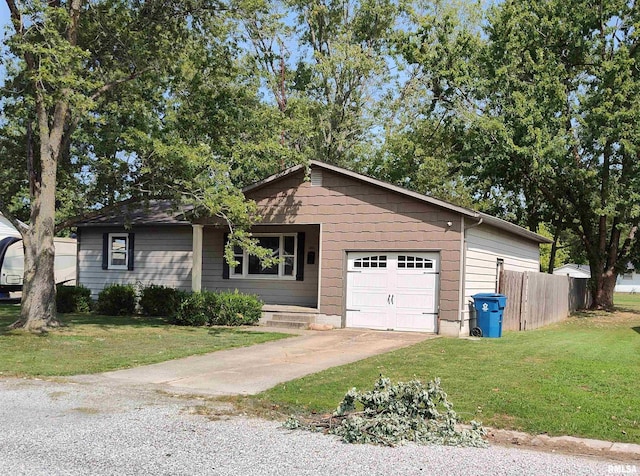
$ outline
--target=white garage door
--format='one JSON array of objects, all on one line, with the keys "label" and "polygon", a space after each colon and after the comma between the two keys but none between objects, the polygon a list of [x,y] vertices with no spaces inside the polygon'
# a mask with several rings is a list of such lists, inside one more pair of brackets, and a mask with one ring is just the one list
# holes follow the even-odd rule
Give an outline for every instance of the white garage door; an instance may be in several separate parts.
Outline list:
[{"label": "white garage door", "polygon": [[437,312],[437,293],[439,270],[439,257],[438,253],[416,252],[350,252],[348,256],[347,283],[347,300],[346,323],[347,327],[360,327],[376,329],[386,329],[431,332],[436,332]]}]

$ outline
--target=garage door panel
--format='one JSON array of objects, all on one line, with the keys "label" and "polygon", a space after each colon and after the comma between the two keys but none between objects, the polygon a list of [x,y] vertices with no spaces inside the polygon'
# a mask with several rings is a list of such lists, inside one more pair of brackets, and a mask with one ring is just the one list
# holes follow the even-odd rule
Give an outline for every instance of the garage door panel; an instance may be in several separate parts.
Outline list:
[{"label": "garage door panel", "polygon": [[408,274],[398,272],[396,279],[396,286],[397,290],[414,289],[418,288],[423,289],[434,289],[436,285],[438,275],[434,273],[427,274],[423,273],[415,274]]},{"label": "garage door panel", "polygon": [[387,330],[389,328],[387,323],[388,317],[386,310],[382,311],[351,311],[347,310],[347,326],[352,327],[356,327]]},{"label": "garage door panel", "polygon": [[418,312],[412,312],[410,313],[403,313],[397,316],[395,330],[408,331],[414,331],[419,330],[425,332],[435,332],[436,315],[432,314],[425,314]]},{"label": "garage door panel", "polygon": [[347,308],[361,308],[365,309],[370,308],[386,308],[388,305],[388,295],[386,292],[383,294],[376,294],[363,292],[359,293],[355,292],[351,296],[350,302]]},{"label": "garage door panel", "polygon": [[411,294],[407,293],[403,294],[395,294],[393,297],[395,306],[398,311],[420,310],[421,313],[429,313],[433,314],[436,310],[435,293],[426,293],[428,292],[420,293],[416,292]]},{"label": "garage door panel", "polygon": [[379,269],[374,272],[367,273],[359,272],[355,272],[349,273],[349,278],[351,289],[382,289],[386,290],[388,286],[389,277],[386,271],[381,272]]},{"label": "garage door panel", "polygon": [[370,308],[386,308],[388,295],[388,275],[385,270],[383,273],[378,270],[368,273],[354,272],[348,273],[348,287],[349,291],[347,295],[347,308],[349,309],[365,307]]}]

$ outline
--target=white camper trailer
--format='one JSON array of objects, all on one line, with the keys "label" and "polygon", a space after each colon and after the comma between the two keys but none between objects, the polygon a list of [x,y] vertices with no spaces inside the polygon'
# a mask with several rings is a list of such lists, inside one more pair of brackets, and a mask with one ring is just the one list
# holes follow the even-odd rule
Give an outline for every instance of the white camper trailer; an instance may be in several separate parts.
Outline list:
[{"label": "white camper trailer", "polygon": [[[24,266],[24,251],[19,233],[4,216],[0,215],[0,297],[9,297],[7,293],[21,291],[23,282]],[[59,284],[75,285],[76,274],[77,240],[72,238],[61,238],[55,237],[54,242],[56,251],[55,258],[55,281]]]}]

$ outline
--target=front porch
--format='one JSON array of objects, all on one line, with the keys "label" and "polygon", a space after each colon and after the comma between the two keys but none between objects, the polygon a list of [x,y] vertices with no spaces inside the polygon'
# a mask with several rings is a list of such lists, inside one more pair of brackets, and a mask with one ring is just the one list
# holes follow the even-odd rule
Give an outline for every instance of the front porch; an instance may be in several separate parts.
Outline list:
[{"label": "front porch", "polygon": [[[253,236],[260,241],[261,246],[272,249],[275,257],[281,258],[281,264],[267,268],[261,268],[259,263],[241,250],[236,251],[238,266],[230,268],[224,258],[224,250],[226,242],[226,230],[220,226],[196,224],[193,228],[192,254],[193,258],[191,291],[209,290],[214,291],[228,290],[256,295],[264,302],[263,321],[272,321],[274,326],[303,328],[323,320],[318,309],[320,290],[320,225],[307,224],[303,225],[257,225],[252,228]],[[339,321],[335,327],[340,327]]]}]

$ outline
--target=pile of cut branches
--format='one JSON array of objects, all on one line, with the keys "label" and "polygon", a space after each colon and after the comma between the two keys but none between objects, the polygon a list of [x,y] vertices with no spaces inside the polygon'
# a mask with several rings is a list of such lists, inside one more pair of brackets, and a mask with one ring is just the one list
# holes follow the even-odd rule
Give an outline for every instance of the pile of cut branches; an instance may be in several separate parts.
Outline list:
[{"label": "pile of cut branches", "polygon": [[285,424],[286,428],[294,429],[299,428],[338,435],[346,443],[367,443],[394,446],[408,442],[457,446],[486,447],[486,442],[483,438],[485,431],[479,423],[472,421],[469,429],[459,428],[457,416],[445,393],[442,389],[438,378],[425,385],[419,380],[392,384],[389,378],[380,377],[371,391],[360,392],[353,388],[348,391],[335,412],[331,416],[309,417],[291,417]]}]

